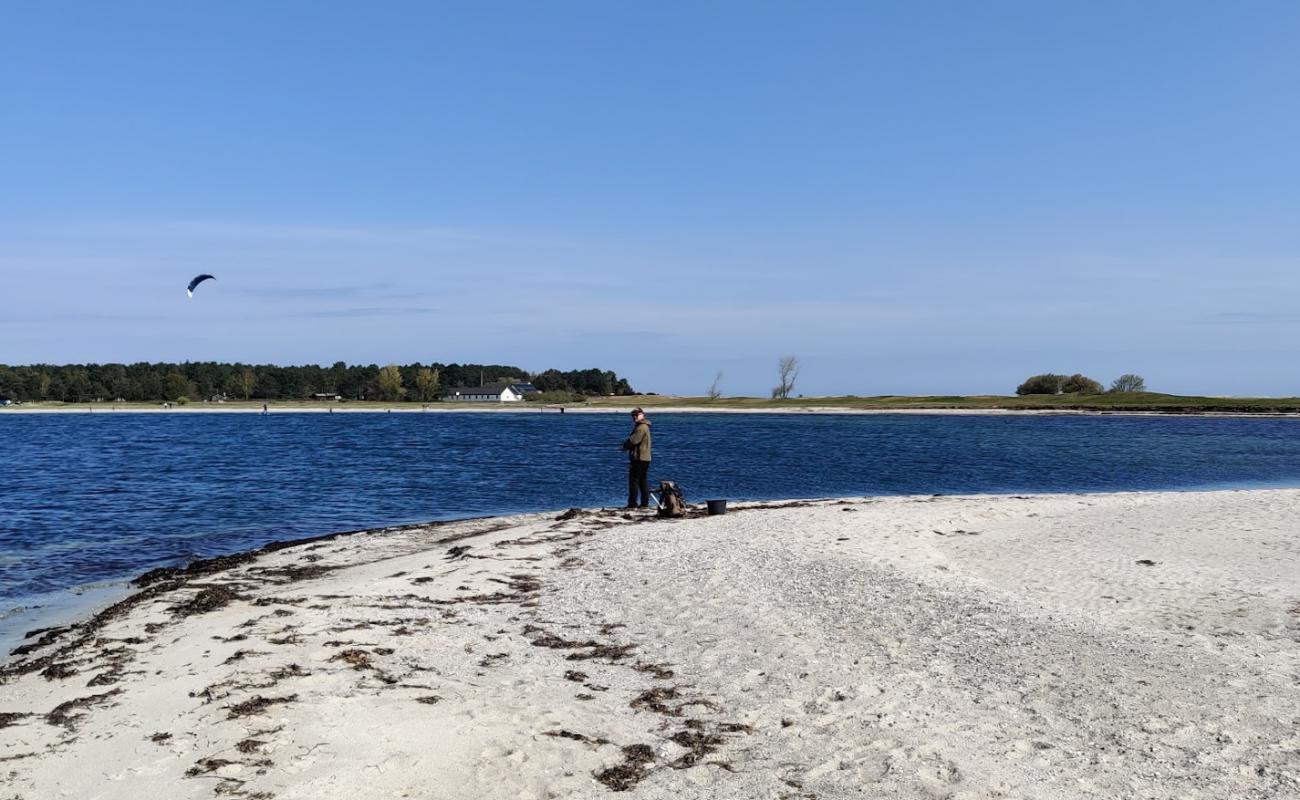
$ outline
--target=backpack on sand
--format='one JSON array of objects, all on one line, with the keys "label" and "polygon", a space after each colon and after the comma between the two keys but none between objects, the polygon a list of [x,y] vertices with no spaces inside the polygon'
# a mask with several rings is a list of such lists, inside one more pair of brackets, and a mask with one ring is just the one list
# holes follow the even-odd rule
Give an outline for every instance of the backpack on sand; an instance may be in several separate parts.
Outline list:
[{"label": "backpack on sand", "polygon": [[659,487],[655,493],[659,502],[658,517],[682,517],[686,515],[686,507],[680,487],[674,481],[661,481]]}]

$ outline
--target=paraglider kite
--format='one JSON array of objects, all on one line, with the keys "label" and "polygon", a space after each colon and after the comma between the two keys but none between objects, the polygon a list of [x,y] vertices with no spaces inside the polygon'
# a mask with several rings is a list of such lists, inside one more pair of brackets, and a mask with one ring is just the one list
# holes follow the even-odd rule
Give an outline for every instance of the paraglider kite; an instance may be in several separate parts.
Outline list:
[{"label": "paraglider kite", "polygon": [[187,295],[192,299],[194,290],[200,283],[206,280],[216,279],[211,274],[200,274],[191,280],[187,288]]}]

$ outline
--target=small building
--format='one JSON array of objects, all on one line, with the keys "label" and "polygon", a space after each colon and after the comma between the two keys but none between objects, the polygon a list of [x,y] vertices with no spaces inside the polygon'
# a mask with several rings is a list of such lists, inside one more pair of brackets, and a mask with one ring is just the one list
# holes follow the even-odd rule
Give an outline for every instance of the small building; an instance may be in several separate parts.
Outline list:
[{"label": "small building", "polygon": [[312,394],[312,400],[319,401],[338,402],[342,400],[342,396],[333,392],[318,392]]},{"label": "small building", "polygon": [[476,387],[456,387],[446,390],[443,395],[444,401],[457,402],[518,402],[524,400],[526,393],[517,387],[526,385],[500,382]]}]

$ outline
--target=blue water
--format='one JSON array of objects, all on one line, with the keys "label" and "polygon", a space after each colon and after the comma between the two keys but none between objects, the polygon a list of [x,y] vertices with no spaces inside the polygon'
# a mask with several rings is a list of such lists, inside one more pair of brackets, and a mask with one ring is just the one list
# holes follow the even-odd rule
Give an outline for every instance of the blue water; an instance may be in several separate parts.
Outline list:
[{"label": "blue water", "polygon": [[[623,415],[491,414],[277,414],[266,416],[234,414],[0,415],[0,612],[30,597],[88,582],[133,576],[147,569],[313,534],[436,519],[624,503],[625,460],[617,445],[629,428]],[[707,498],[758,499],[877,494],[1148,490],[1259,486],[1300,486],[1300,419],[1036,416],[662,415],[654,418],[655,455],[651,479],[675,478],[693,502]]]}]

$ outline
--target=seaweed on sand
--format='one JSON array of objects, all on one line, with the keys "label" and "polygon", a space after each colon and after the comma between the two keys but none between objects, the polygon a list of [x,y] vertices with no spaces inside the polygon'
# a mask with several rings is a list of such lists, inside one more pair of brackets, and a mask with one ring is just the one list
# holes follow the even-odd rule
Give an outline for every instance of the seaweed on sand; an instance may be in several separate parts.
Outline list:
[{"label": "seaweed on sand", "polygon": [[678,687],[657,687],[643,691],[628,704],[635,710],[646,710],[670,716],[681,716],[681,708],[668,705],[667,701],[677,700],[680,696]]},{"label": "seaweed on sand", "polygon": [[725,741],[724,737],[715,733],[707,733],[702,731],[689,729],[680,731],[668,738],[688,751],[671,762],[669,766],[675,769],[685,769],[698,765],[703,759],[717,750]]},{"label": "seaweed on sand", "polygon": [[575,661],[583,660],[602,659],[609,661],[619,661],[627,656],[639,646],[635,644],[616,645],[612,644],[596,644],[585,652],[574,652],[566,656],[566,660]]},{"label": "seaweed on sand", "polygon": [[563,522],[582,517],[591,516],[595,513],[584,509],[575,507],[567,510],[554,518],[557,521]]},{"label": "seaweed on sand", "polygon": [[602,738],[595,738],[589,737],[583,734],[563,729],[545,731],[541,734],[548,737],[563,738],[596,745],[601,745],[610,744],[609,740]]},{"label": "seaweed on sand", "polygon": [[24,639],[31,639],[38,636],[35,641],[30,641],[11,650],[11,656],[21,656],[42,648],[54,642],[73,629],[73,626],[60,626],[37,629],[28,632],[24,635]]},{"label": "seaweed on sand", "polygon": [[374,668],[371,658],[371,654],[364,650],[355,648],[341,651],[330,658],[329,661],[343,661],[350,665],[356,670],[365,670]]},{"label": "seaweed on sand", "polygon": [[67,701],[56,707],[45,715],[45,721],[50,725],[63,727],[69,730],[74,730],[81,715],[81,711],[90,707],[104,704],[111,698],[121,693],[121,689],[115,689],[106,693],[95,695],[91,695]]},{"label": "seaweed on sand", "polygon": [[208,613],[223,608],[236,600],[246,599],[227,586],[221,585],[215,585],[204,588],[193,597],[169,608],[174,617],[182,618],[198,614]]},{"label": "seaweed on sand", "polygon": [[253,602],[253,606],[264,607],[275,605],[300,605],[306,602],[308,598],[302,597],[287,597],[283,598],[277,597],[262,597]]},{"label": "seaweed on sand", "polygon": [[[351,648],[337,653],[328,660],[333,661],[342,661],[348,664],[356,671],[373,671],[375,677],[386,684],[390,685],[396,683],[397,679],[375,665],[372,658],[372,653],[358,648]],[[382,656],[391,654],[393,649],[378,647],[373,649],[373,654]]]},{"label": "seaweed on sand", "polygon": [[286,704],[296,702],[298,698],[297,693],[288,696],[278,697],[267,697],[259,695],[246,701],[228,706],[228,719],[234,719],[263,713],[268,707],[279,704]]},{"label": "seaweed on sand", "polygon": [[223,767],[238,764],[239,762],[218,758],[203,758],[184,772],[187,777],[195,777],[201,775],[209,774]]},{"label": "seaweed on sand", "polygon": [[21,720],[33,715],[29,713],[15,712],[0,712],[0,729],[6,728],[16,724]]},{"label": "seaweed on sand", "polygon": [[582,641],[565,639],[530,623],[523,628],[524,636],[532,636],[529,640],[533,646],[555,649],[565,649],[579,651],[568,654],[565,659],[572,661],[602,659],[617,661],[626,657],[637,648],[636,644],[618,644],[604,643],[589,639]]},{"label": "seaweed on sand", "polygon": [[[434,603],[440,605],[451,605],[465,603],[488,605],[518,603],[525,606],[535,599],[542,586],[541,582],[534,576],[523,574],[507,575],[508,580],[492,578],[492,581],[505,584],[512,590],[508,592],[496,592],[489,594],[468,595],[446,600],[435,600]],[[458,591],[469,587],[457,587]]]},{"label": "seaweed on sand", "polygon": [[638,672],[652,674],[655,678],[664,680],[673,678],[675,674],[673,670],[668,668],[667,664],[650,664],[639,662],[631,668]]},{"label": "seaweed on sand", "polygon": [[688,700],[671,706],[668,702],[680,699],[679,687],[656,687],[644,691],[631,701],[630,707],[635,710],[648,710],[652,712],[675,717],[682,716],[684,709],[694,706],[699,706],[711,709],[717,709],[716,703],[704,699]]},{"label": "seaweed on sand", "polygon": [[289,566],[263,568],[254,570],[259,577],[275,579],[277,584],[283,584],[315,579],[330,574],[339,568],[335,566],[324,566],[313,564],[307,566],[287,565]]},{"label": "seaweed on sand", "polygon": [[[73,635],[51,652],[28,660],[15,659],[0,666],[0,685],[16,677],[41,671],[94,640],[101,629],[109,623],[123,616],[137,606],[183,586],[181,582],[158,582],[102,610],[86,621],[61,629],[48,630],[35,642],[16,648],[10,655],[23,656],[63,638],[66,633]],[[146,630],[157,623],[149,623]],[[155,630],[163,627],[159,624]]]},{"label": "seaweed on sand", "polygon": [[641,744],[623,746],[622,751],[624,759],[622,763],[595,772],[592,777],[613,791],[626,791],[632,788],[649,774],[648,765],[654,762],[654,751],[649,745]]},{"label": "seaweed on sand", "polygon": [[70,664],[65,662],[55,662],[40,673],[47,680],[62,680],[77,675],[79,671]]},{"label": "seaweed on sand", "polygon": [[258,552],[251,551],[205,559],[198,559],[183,568],[167,567],[152,569],[134,579],[133,584],[143,588],[162,582],[174,583],[217,572],[228,570],[255,560]]},{"label": "seaweed on sand", "polygon": [[263,655],[264,653],[260,651],[239,649],[222,662],[226,665],[242,660],[251,655]]}]

